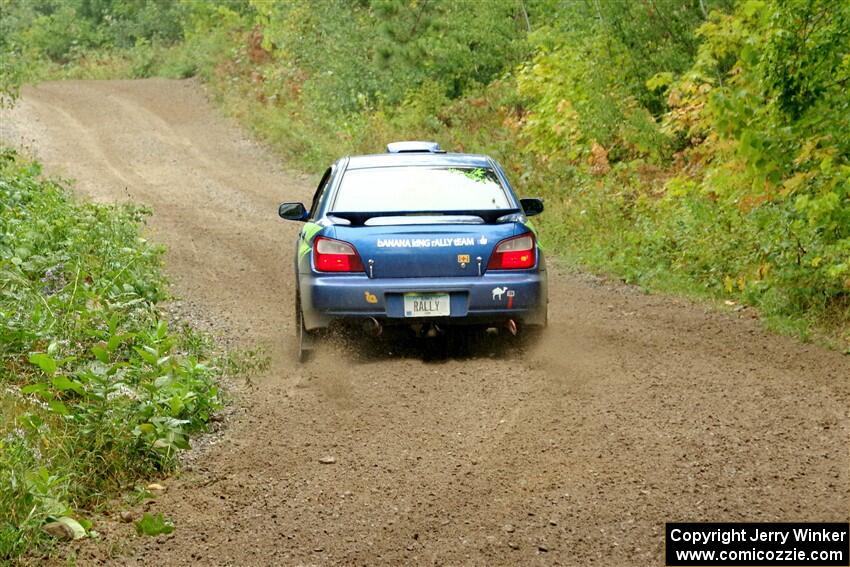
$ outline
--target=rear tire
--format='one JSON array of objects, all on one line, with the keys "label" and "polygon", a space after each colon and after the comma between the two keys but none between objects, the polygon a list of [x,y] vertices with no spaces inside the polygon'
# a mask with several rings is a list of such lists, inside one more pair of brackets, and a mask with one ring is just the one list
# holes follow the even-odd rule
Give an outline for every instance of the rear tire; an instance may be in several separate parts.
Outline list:
[{"label": "rear tire", "polygon": [[295,304],[295,343],[297,359],[299,363],[306,363],[311,357],[315,347],[316,337],[316,332],[306,330],[301,306],[300,295],[297,294]]}]

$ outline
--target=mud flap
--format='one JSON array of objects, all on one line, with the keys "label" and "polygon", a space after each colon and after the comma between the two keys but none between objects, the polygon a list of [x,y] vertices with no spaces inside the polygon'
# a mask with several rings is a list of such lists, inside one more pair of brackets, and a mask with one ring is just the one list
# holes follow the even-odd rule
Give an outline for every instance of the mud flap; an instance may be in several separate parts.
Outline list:
[{"label": "mud flap", "polygon": [[303,312],[300,305],[300,297],[296,294],[295,313],[296,322],[295,320],[296,330],[295,343],[297,359],[299,363],[305,363],[310,359],[316,343],[316,332],[307,330],[304,323]]}]

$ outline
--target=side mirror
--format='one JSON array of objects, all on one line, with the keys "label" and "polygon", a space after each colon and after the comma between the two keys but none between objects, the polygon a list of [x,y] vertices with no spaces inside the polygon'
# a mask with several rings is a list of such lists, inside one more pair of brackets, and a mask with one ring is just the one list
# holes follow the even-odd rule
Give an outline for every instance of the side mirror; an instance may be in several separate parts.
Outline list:
[{"label": "side mirror", "polygon": [[521,198],[520,201],[524,214],[529,217],[537,215],[543,212],[544,208],[544,204],[542,199],[536,198]]},{"label": "side mirror", "polygon": [[309,215],[309,213],[303,204],[299,202],[295,203],[284,203],[279,206],[278,213],[280,217],[286,220],[301,221],[305,221]]}]

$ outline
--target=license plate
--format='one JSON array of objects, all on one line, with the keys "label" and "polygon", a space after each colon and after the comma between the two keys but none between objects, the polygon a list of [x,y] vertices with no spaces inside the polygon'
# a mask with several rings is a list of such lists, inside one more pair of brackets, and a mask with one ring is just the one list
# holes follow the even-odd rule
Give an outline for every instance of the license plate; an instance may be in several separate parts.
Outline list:
[{"label": "license plate", "polygon": [[450,316],[450,294],[424,293],[408,293],[404,295],[404,305],[405,317],[419,317]]}]

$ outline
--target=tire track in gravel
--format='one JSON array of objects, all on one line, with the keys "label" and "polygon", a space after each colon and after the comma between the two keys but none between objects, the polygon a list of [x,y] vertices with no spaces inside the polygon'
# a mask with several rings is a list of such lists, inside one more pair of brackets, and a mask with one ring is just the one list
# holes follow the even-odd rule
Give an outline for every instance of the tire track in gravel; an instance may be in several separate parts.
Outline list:
[{"label": "tire track in gravel", "polygon": [[[218,442],[206,448],[151,507],[176,521],[172,535],[138,539],[130,526],[104,519],[99,526],[105,541],[76,548],[79,564],[236,565],[459,565],[657,565],[662,559],[664,521],[847,521],[850,496],[848,423],[850,358],[763,332],[746,311],[733,315],[580,275],[551,272],[551,331],[534,352],[508,356],[489,344],[461,357],[422,356],[416,343],[399,345],[394,356],[334,346],[307,367],[294,366],[284,340],[291,334],[291,243],[298,227],[276,219],[276,205],[283,200],[308,200],[319,175],[301,176],[284,171],[275,158],[215,111],[196,82],[151,79],[142,81],[67,81],[26,88],[18,107],[0,115],[0,137],[31,148],[51,172],[75,178],[79,193],[100,201],[136,200],[154,207],[149,234],[169,247],[165,263],[176,293],[197,309],[195,317],[237,345],[265,344],[272,354],[272,369],[241,392],[240,410]],[[319,457],[335,455],[335,465],[319,465]]]}]

